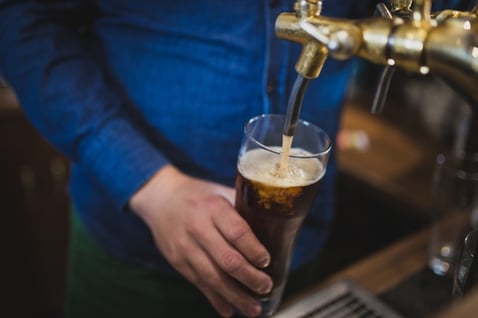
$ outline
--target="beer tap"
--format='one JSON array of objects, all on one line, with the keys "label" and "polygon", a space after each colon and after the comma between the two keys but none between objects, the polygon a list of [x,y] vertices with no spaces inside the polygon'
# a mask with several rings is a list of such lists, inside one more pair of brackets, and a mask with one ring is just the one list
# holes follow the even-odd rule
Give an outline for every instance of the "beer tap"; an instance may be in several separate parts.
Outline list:
[{"label": "beer tap", "polygon": [[[395,72],[396,67],[392,64],[383,67],[383,69],[377,86],[375,91],[375,95],[373,99],[371,111],[373,113],[381,113],[383,109],[385,102],[391,83],[392,78]],[[379,15],[388,19],[393,20],[394,13],[403,12],[403,9],[405,9],[405,15],[409,11],[412,0],[408,0],[404,7],[392,7],[391,11],[384,3],[379,3],[377,6],[376,11]]]},{"label": "beer tap", "polygon": [[278,16],[275,27],[276,35],[280,38],[296,42],[302,45],[302,50],[295,67],[298,74],[308,79],[317,78],[327,57],[342,60],[357,56],[376,64],[385,66],[378,89],[373,111],[380,111],[395,67],[419,74],[434,74],[440,77],[463,96],[474,107],[478,107],[478,10],[477,5],[470,11],[445,10],[431,14],[431,0],[389,0],[387,5],[380,3],[376,10],[381,14],[365,19],[344,19],[321,16],[322,0],[296,0],[294,8],[296,12],[284,12]]}]

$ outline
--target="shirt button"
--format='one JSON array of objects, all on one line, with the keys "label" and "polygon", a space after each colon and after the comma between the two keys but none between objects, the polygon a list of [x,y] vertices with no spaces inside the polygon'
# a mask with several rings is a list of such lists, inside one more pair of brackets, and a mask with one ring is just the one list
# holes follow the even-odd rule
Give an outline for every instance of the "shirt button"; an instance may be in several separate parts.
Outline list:
[{"label": "shirt button", "polygon": [[275,80],[272,80],[268,81],[266,89],[267,93],[269,93],[270,94],[275,92],[276,90],[277,84]]},{"label": "shirt button", "polygon": [[269,3],[270,3],[270,7],[273,9],[277,8],[279,6],[280,2],[280,0],[270,0]]}]

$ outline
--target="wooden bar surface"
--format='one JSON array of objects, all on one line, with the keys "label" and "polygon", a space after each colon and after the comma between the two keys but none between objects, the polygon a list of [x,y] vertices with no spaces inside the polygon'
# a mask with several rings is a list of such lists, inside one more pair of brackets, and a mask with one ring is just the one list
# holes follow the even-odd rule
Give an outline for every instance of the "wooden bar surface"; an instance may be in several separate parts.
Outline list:
[{"label": "wooden bar surface", "polygon": [[411,275],[417,272],[425,266],[427,262],[427,251],[430,232],[428,227],[415,233],[380,251],[330,276],[315,286],[296,296],[285,300],[283,307],[291,305],[340,280],[347,279],[357,283],[374,294],[379,294],[396,285]]},{"label": "wooden bar surface", "polygon": [[[290,298],[285,301],[281,308],[285,308],[291,306],[326,287],[331,285],[336,282],[344,279],[353,281],[369,291],[373,294],[378,295],[390,289],[427,266],[430,229],[427,227],[412,234],[382,250],[332,275],[315,286],[296,296]],[[436,318],[474,318],[478,317],[478,289],[462,298],[457,300],[436,315]]]},{"label": "wooden bar surface", "polygon": [[351,266],[327,279],[323,284],[329,284],[341,279],[349,279],[354,281],[375,294],[379,294],[396,285],[418,271],[426,266],[428,257],[427,253],[429,238],[429,229],[427,228],[416,233],[365,259]]},{"label": "wooden bar surface", "polygon": [[437,315],[436,318],[474,318],[478,317],[478,290],[473,290],[475,291],[471,292],[462,299],[457,300]]}]

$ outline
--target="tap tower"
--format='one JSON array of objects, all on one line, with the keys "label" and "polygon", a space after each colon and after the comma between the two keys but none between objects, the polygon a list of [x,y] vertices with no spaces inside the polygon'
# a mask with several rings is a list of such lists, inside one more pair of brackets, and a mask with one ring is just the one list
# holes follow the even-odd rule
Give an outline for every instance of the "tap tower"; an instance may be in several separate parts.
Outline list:
[{"label": "tap tower", "polygon": [[[276,34],[280,38],[297,42],[302,45],[302,51],[296,64],[296,72],[305,78],[310,79],[318,77],[325,61],[329,56],[338,59],[347,59],[353,56],[358,56],[374,63],[384,65],[384,74],[381,78],[382,83],[378,87],[377,95],[383,97],[393,69],[399,67],[412,72],[423,74],[431,73],[440,77],[460,93],[474,108],[478,107],[478,10],[476,5],[472,11],[443,10],[435,13],[431,13],[431,0],[392,0],[378,5],[377,10],[380,14],[371,18],[357,20],[333,18],[321,15],[323,0],[296,0],[294,11],[280,14],[276,21]],[[380,109],[380,105],[376,105],[374,109]]]}]

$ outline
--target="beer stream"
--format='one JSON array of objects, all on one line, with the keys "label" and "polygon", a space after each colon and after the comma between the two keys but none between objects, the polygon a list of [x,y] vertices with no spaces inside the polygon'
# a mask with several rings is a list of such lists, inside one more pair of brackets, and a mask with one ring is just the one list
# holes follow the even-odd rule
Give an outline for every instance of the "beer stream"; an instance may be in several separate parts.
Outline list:
[{"label": "beer stream", "polygon": [[287,106],[286,116],[283,129],[282,142],[282,148],[280,164],[278,174],[278,176],[282,178],[287,177],[289,156],[296,127],[300,115],[303,98],[309,82],[309,80],[299,75],[298,75],[295,81],[290,94]]}]

